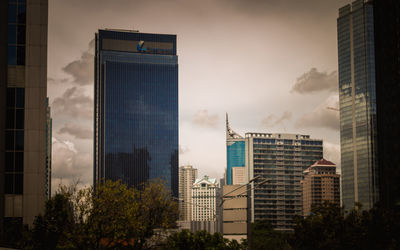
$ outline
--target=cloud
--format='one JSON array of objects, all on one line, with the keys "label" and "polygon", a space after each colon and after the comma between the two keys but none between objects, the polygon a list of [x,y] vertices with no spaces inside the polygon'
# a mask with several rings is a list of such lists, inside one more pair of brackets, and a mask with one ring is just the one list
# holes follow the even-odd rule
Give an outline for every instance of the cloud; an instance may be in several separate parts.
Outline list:
[{"label": "cloud", "polygon": [[56,79],[49,77],[47,79],[47,83],[51,85],[56,85],[62,83],[67,83],[68,81],[68,79],[66,78],[60,79]]},{"label": "cloud", "polygon": [[75,148],[75,144],[70,141],[65,141],[59,140],[54,137],[53,136],[52,141],[53,158],[52,161],[52,189],[54,194],[59,184],[70,185],[78,181],[79,181],[81,185],[86,185],[91,184],[92,178],[93,167],[92,166],[92,154],[84,152],[80,152]]},{"label": "cloud", "polygon": [[74,117],[86,118],[87,119],[92,119],[93,115],[93,99],[90,97],[83,94],[81,90],[76,87],[73,87],[66,90],[61,97],[56,98],[52,103],[52,107],[58,114],[67,115]]},{"label": "cloud", "polygon": [[341,166],[341,160],[340,145],[324,141],[323,150],[324,150],[323,155],[324,153],[324,158],[336,164],[338,168],[339,173],[340,172]]},{"label": "cloud", "polygon": [[298,77],[296,82],[293,86],[291,92],[296,92],[302,94],[306,94],[316,92],[324,91],[333,92],[337,92],[338,88],[338,81],[337,70],[330,73],[324,72],[320,72],[315,68],[311,68],[309,71]]},{"label": "cloud", "polygon": [[219,118],[217,114],[209,115],[207,110],[200,110],[195,114],[193,119],[192,122],[197,125],[203,127],[215,128],[219,126],[218,125]]},{"label": "cloud", "polygon": [[292,113],[288,111],[286,111],[279,117],[275,116],[277,115],[272,114],[268,116],[261,121],[261,125],[264,127],[273,127],[279,125],[285,125],[285,122],[290,120],[292,117]]},{"label": "cloud", "polygon": [[63,134],[69,134],[73,136],[77,139],[92,139],[93,135],[93,131],[91,128],[83,127],[79,125],[75,124],[67,123],[68,124],[64,124],[64,126],[58,130],[58,133]]},{"label": "cloud", "polygon": [[335,110],[328,109],[328,107],[338,108],[339,104],[338,95],[332,95],[310,113],[304,115],[299,119],[295,122],[295,127],[302,128],[308,127],[319,128],[326,128],[337,131],[339,130],[339,112]]},{"label": "cloud", "polygon": [[179,154],[182,155],[188,152],[190,152],[190,150],[187,146],[179,145]]},{"label": "cloud", "polygon": [[70,75],[74,78],[74,83],[78,84],[79,85],[87,85],[93,82],[94,72],[94,52],[93,54],[94,46],[94,39],[92,39],[88,46],[89,48],[81,54],[80,59],[73,61],[66,65],[63,69],[63,71]]}]

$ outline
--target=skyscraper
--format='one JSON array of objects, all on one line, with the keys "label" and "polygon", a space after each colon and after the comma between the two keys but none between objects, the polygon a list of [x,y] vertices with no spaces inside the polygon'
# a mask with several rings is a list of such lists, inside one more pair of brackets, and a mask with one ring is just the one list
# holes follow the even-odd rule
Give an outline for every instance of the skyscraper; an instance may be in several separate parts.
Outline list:
[{"label": "skyscraper", "polygon": [[400,18],[400,1],[396,0],[374,0],[374,25],[375,65],[377,116],[378,142],[379,187],[380,200],[383,206],[390,207],[396,205],[400,205],[400,167],[398,163],[400,162],[400,116],[397,114],[400,109]]},{"label": "skyscraper", "polygon": [[192,219],[192,188],[193,184],[197,178],[197,173],[198,173],[197,169],[192,167],[191,165],[186,165],[188,166],[183,166],[179,168],[179,202],[180,220],[185,221],[191,221]]},{"label": "skyscraper", "polygon": [[94,182],[98,182],[104,179],[121,180],[129,186],[138,187],[149,179],[160,178],[166,181],[174,196],[178,197],[178,58],[176,54],[176,35],[151,34],[132,31],[112,30],[99,30],[96,34],[94,103],[95,120],[94,125]]},{"label": "skyscraper", "polygon": [[16,235],[7,235],[7,229],[24,224],[32,224],[35,216],[44,211],[46,197],[46,179],[47,175],[46,168],[46,121],[47,63],[48,0],[33,1],[19,0],[9,0],[0,2],[0,184],[0,228],[2,233],[6,230],[6,240]]},{"label": "skyscraper", "polygon": [[375,67],[373,2],[371,1],[358,0],[339,9],[339,17],[337,21],[338,35],[339,81],[340,116],[341,154],[342,182],[342,205],[347,209],[353,208],[355,202],[360,202],[366,210],[370,208],[379,200],[378,158],[377,129],[377,112]]},{"label": "skyscraper", "polygon": [[303,172],[305,170],[315,162],[323,158],[323,140],[313,139],[308,135],[288,134],[256,133],[245,133],[246,147],[246,168],[250,180],[258,176],[251,184],[254,189],[251,190],[251,221],[268,220],[275,229],[280,230],[289,230],[293,229],[294,223],[293,219],[295,215],[302,215],[302,190],[300,181],[302,180]]},{"label": "skyscraper", "polygon": [[245,170],[245,142],[244,138],[232,130],[229,125],[228,118],[228,114],[226,114],[226,137],[227,157],[226,180],[226,184],[229,185],[238,184],[242,184],[241,181],[246,179],[245,173],[244,168]]}]

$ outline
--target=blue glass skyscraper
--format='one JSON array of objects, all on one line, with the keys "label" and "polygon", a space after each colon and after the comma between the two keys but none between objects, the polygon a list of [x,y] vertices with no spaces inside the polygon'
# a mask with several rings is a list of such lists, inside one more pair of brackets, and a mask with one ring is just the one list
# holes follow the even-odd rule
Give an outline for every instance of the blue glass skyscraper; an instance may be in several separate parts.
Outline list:
[{"label": "blue glass skyscraper", "polygon": [[228,115],[226,115],[226,135],[227,157],[226,181],[226,185],[233,185],[233,168],[239,167],[244,169],[245,165],[245,139],[230,128],[228,120]]},{"label": "blue glass skyscraper", "polygon": [[96,34],[95,75],[94,99],[95,104],[94,135],[94,183],[99,182],[103,179],[120,180],[129,186],[138,187],[149,179],[160,178],[166,181],[174,196],[178,196],[178,58],[176,54],[176,35],[149,34],[131,31],[111,30],[99,30]]}]

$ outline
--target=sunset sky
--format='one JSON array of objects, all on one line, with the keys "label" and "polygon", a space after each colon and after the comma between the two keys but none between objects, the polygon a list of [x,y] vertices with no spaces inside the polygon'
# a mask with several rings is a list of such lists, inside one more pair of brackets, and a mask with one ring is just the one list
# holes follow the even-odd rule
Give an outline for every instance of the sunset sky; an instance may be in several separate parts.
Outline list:
[{"label": "sunset sky", "polygon": [[81,185],[92,184],[93,168],[92,164],[93,130],[93,41],[95,32],[99,29],[108,28],[136,30],[147,33],[176,34],[179,69],[179,132],[180,154],[179,165],[190,164],[199,169],[199,174],[222,178],[226,164],[225,125],[225,113],[228,112],[231,127],[238,133],[254,132],[310,134],[312,138],[324,139],[324,157],[340,165],[339,113],[326,107],[338,107],[336,21],[338,9],[351,1],[335,0],[210,0],[195,1],[187,0],[149,0],[145,1],[127,0],[51,0],[49,4],[48,73],[48,94],[51,103],[53,122],[53,188],[60,183],[68,184],[79,179]]}]

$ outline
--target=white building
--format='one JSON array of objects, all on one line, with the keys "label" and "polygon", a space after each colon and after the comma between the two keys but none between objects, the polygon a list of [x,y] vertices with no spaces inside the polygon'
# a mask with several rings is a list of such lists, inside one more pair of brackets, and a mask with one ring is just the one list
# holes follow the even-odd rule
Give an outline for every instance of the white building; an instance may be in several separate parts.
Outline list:
[{"label": "white building", "polygon": [[183,221],[191,221],[192,219],[192,187],[197,177],[197,169],[194,168],[190,165],[186,165],[188,166],[183,166],[179,168],[179,202],[180,220]]},{"label": "white building", "polygon": [[217,180],[213,178],[209,178],[208,176],[204,176],[203,178],[197,179],[193,185],[192,190],[192,221],[216,221],[216,211],[217,203],[216,205],[217,195],[217,190],[219,187]]}]

